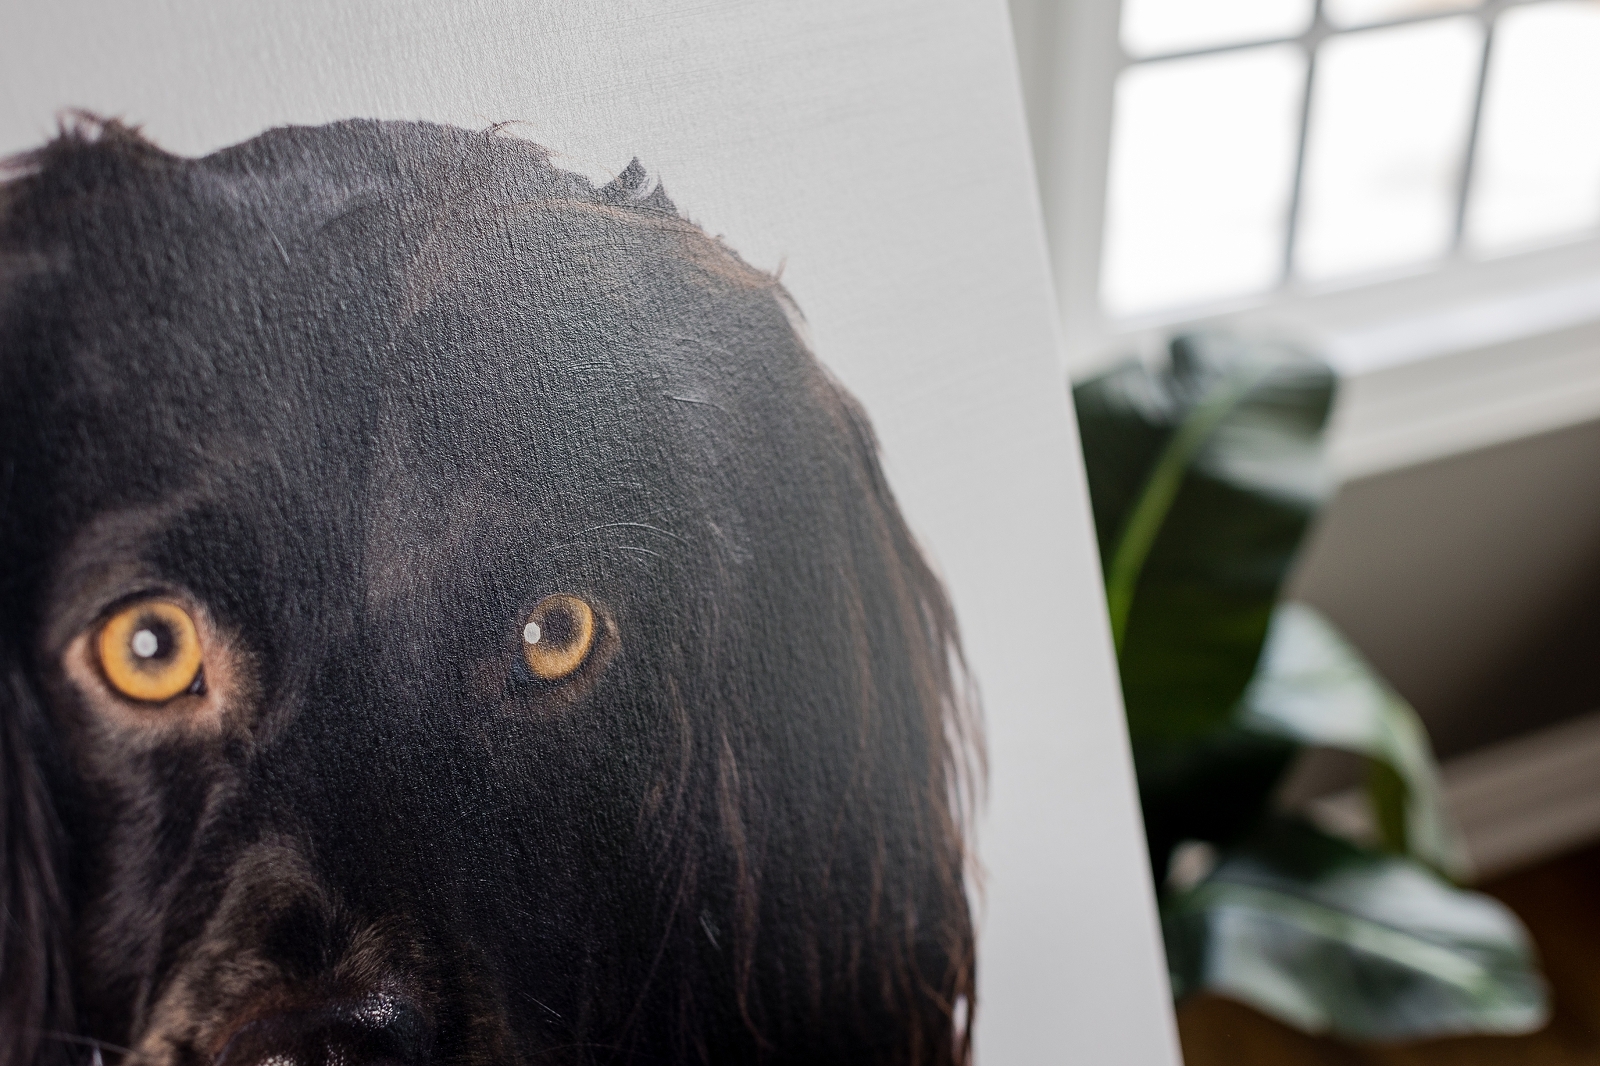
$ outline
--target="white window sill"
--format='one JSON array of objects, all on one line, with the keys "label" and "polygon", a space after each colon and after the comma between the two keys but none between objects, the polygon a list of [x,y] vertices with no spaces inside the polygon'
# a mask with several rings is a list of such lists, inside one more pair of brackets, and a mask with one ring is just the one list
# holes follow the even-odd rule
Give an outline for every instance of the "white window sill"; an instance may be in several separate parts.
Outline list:
[{"label": "white window sill", "polygon": [[1343,378],[1330,438],[1333,465],[1343,480],[1363,477],[1600,418],[1600,271],[1498,297],[1342,330],[1329,330],[1314,339]]},{"label": "white window sill", "polygon": [[1066,321],[1069,365],[1080,378],[1132,351],[1152,356],[1175,330],[1214,329],[1288,338],[1326,357],[1342,377],[1328,442],[1336,474],[1344,480],[1366,477],[1600,418],[1600,242],[1594,239],[1491,262],[1463,262],[1406,277],[1372,278],[1343,289],[1280,294],[1201,316],[1174,315],[1115,326],[1090,320]]}]

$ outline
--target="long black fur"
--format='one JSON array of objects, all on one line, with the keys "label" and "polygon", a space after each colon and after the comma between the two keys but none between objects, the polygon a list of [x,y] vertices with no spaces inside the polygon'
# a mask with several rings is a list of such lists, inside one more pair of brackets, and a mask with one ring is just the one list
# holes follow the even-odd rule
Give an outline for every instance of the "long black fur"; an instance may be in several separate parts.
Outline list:
[{"label": "long black fur", "polygon": [[[966,1063],[974,983],[965,819],[979,757],[951,611],[884,485],[867,419],[809,355],[782,287],[685,220],[637,166],[602,188],[552,166],[542,148],[491,132],[372,120],[276,130],[198,160],[169,155],[124,126],[83,118],[10,167],[0,195],[0,848],[0,1066],[106,1062],[248,1066],[277,1058],[317,1066],[337,1033],[348,1059],[408,1063]],[[215,667],[218,728],[167,728],[157,707],[110,715],[63,664],[66,648],[130,593],[185,596],[206,610],[232,665]],[[530,604],[555,591],[583,595],[602,609],[612,644],[574,684],[546,685],[519,671],[517,635]]]}]

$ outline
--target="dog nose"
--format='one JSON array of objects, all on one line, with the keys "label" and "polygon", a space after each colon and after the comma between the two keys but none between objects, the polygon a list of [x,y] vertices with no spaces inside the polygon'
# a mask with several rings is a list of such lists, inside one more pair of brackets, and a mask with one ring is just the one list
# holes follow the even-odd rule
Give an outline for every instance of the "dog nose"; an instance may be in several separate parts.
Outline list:
[{"label": "dog nose", "polygon": [[406,999],[384,992],[353,999],[329,1001],[304,1008],[276,1013],[250,1021],[236,1030],[215,1058],[213,1066],[425,1066],[433,1033],[423,1013]]}]

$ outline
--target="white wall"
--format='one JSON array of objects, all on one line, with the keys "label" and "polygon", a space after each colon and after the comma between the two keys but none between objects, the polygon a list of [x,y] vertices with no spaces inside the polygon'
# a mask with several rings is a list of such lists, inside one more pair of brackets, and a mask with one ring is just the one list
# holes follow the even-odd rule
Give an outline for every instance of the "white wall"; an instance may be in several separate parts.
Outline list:
[{"label": "white wall", "polygon": [[1600,562],[1600,422],[1589,423],[1351,482],[1333,500],[1309,540],[1289,592],[1327,612],[1423,716],[1439,753],[1446,758],[1593,709],[1594,648],[1572,647],[1567,633],[1594,617]]}]

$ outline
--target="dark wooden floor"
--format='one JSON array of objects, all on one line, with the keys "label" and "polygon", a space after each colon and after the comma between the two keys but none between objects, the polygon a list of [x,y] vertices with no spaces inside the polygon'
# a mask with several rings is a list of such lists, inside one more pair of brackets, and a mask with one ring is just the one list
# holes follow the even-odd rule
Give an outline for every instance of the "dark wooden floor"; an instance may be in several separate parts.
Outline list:
[{"label": "dark wooden floor", "polygon": [[1399,1047],[1357,1048],[1331,1040],[1307,1037],[1232,1002],[1216,998],[1198,998],[1184,1005],[1178,1013],[1186,1066],[1503,1066],[1600,1066],[1600,845],[1481,886],[1514,909],[1531,930],[1553,989],[1553,1019],[1543,1031],[1525,1037],[1453,1039]]}]

